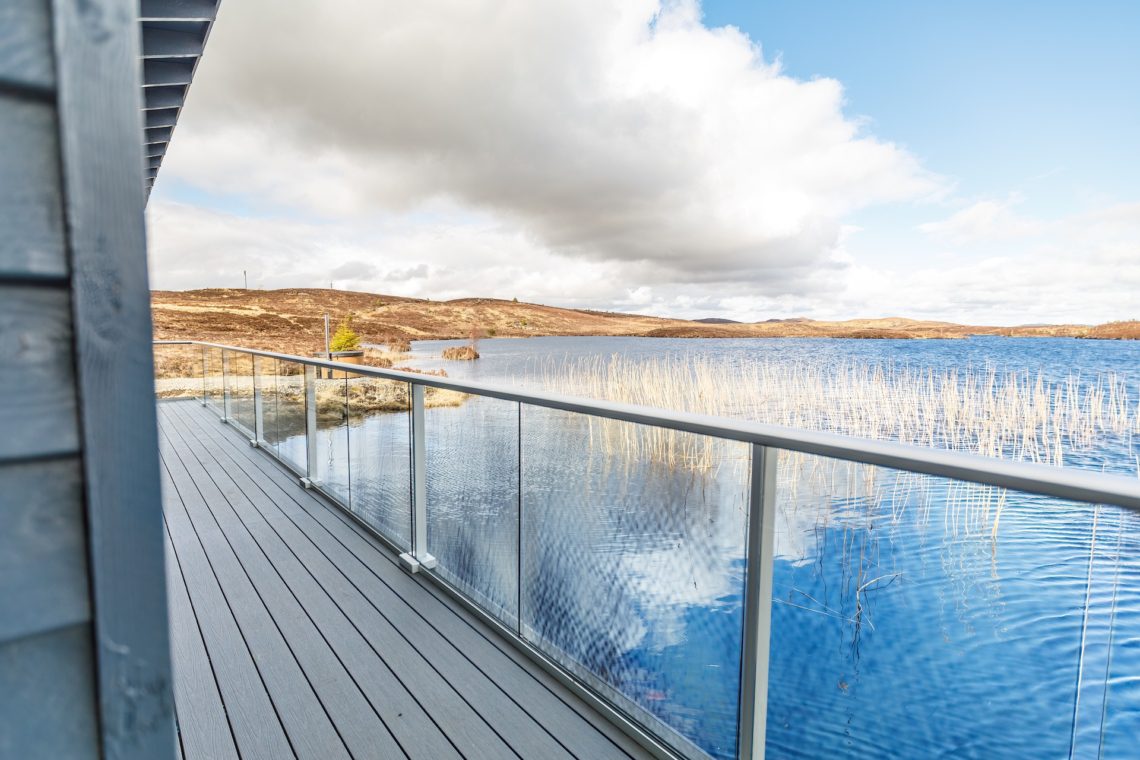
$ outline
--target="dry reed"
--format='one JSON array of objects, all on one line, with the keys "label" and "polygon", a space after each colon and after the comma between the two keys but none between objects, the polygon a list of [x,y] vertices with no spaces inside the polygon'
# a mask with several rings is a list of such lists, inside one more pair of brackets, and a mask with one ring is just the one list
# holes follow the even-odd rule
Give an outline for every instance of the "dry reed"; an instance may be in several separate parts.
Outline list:
[{"label": "dry reed", "polygon": [[442,352],[442,358],[449,360],[474,360],[480,358],[478,351],[471,345],[463,345],[465,346],[449,347]]},{"label": "dry reed", "polygon": [[[993,369],[941,371],[850,362],[824,366],[802,362],[724,363],[701,358],[686,361],[665,359],[633,360],[617,355],[546,369],[543,380],[547,388],[574,395],[717,416],[734,417],[799,428],[961,451],[980,455],[1064,466],[1067,454],[1081,452],[1086,467],[1097,447],[1110,438],[1128,444],[1140,428],[1140,406],[1122,378],[1109,374],[1088,381],[1074,374],[1060,381],[1028,373],[1000,373]],[[996,537],[1007,495],[1003,489],[830,460],[786,451],[780,453],[781,511],[797,512],[797,504],[823,508],[809,522],[844,516],[848,505],[859,505],[869,519],[888,504],[893,520],[913,506],[926,521],[936,494],[948,532]],[[746,448],[727,446],[714,438],[590,417],[590,442],[615,459],[630,462],[650,461],[709,473],[748,454]]]},{"label": "dry reed", "polygon": [[[1105,435],[1130,436],[1140,431],[1140,407],[1122,379],[1110,373],[1088,382],[1073,374],[1058,383],[1028,372],[1000,374],[995,370],[935,370],[853,363],[825,366],[796,362],[761,362],[733,365],[702,359],[683,362],[663,359],[637,361],[617,356],[574,363],[561,370],[544,372],[546,386],[575,395],[711,415],[742,418],[804,429],[822,430],[878,440],[885,440],[1061,466],[1067,451],[1090,451]],[[635,445],[661,461],[687,461],[700,468],[713,464],[700,452],[708,438],[651,435],[636,437],[624,434],[609,442]]]}]

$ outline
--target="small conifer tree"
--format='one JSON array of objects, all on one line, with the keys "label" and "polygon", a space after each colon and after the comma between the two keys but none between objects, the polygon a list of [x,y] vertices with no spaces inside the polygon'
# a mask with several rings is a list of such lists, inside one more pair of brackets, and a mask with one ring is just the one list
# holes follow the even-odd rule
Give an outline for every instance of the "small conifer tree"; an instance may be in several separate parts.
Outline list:
[{"label": "small conifer tree", "polygon": [[329,348],[331,352],[355,351],[360,350],[360,337],[351,327],[351,316],[347,316],[340,324],[331,339]]}]

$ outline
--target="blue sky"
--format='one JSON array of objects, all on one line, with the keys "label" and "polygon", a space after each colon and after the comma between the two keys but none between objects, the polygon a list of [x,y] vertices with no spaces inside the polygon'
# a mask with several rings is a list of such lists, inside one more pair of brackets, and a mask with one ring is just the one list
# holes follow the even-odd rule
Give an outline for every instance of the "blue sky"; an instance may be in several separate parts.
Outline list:
[{"label": "blue sky", "polygon": [[1087,207],[1107,197],[1122,201],[1135,198],[1140,157],[1140,2],[1086,2],[962,0],[951,2],[816,0],[750,2],[707,0],[703,5],[706,24],[738,26],[762,46],[766,57],[779,57],[786,71],[799,78],[834,77],[844,84],[849,112],[866,117],[877,136],[901,142],[933,170],[954,178],[963,194],[1026,193],[1026,208],[1046,214]]},{"label": "blue sky", "polygon": [[898,315],[979,323],[1091,322],[1140,317],[1140,46],[1140,2],[741,2],[734,0],[427,0],[412,4],[391,0],[245,0],[223,6],[150,204],[153,282],[157,287],[188,288],[237,283],[244,269],[259,288],[327,284],[330,272],[344,272],[336,287],[432,298],[483,296],[688,317],[723,316],[746,320],[799,316],[830,319]]}]

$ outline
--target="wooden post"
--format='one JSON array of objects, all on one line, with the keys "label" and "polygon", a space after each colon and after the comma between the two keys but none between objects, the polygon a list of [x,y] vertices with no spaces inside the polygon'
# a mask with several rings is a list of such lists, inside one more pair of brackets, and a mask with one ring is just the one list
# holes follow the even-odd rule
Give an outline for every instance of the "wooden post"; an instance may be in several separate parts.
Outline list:
[{"label": "wooden post", "polygon": [[117,760],[174,758],[175,747],[156,414],[153,393],[152,331],[143,211],[145,203],[140,108],[138,0],[52,0],[59,140],[70,270],[74,349],[82,436],[84,487],[102,757]]}]

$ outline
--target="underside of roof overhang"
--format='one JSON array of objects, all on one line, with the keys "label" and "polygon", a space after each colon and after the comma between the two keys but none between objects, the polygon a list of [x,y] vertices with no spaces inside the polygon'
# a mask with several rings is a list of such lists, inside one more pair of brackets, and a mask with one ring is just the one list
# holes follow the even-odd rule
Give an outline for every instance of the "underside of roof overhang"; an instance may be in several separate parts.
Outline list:
[{"label": "underside of roof overhang", "polygon": [[140,0],[141,49],[142,53],[142,98],[145,156],[145,183],[148,197],[162,163],[216,15],[220,0]]}]

